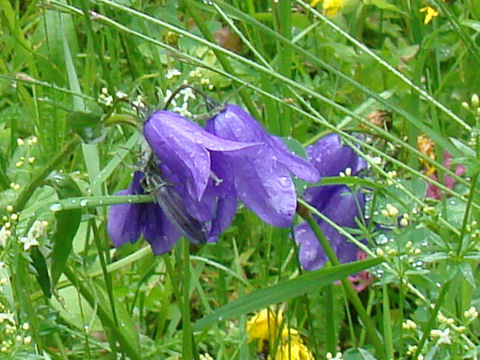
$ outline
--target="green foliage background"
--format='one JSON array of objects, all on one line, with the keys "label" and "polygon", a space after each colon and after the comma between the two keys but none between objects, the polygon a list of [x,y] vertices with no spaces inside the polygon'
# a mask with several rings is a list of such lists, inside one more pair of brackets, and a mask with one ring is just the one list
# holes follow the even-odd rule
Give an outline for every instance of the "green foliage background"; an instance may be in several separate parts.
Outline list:
[{"label": "green foliage background", "polygon": [[[479,0],[421,1],[352,0],[332,18],[324,17],[321,4],[314,8],[302,1],[90,0],[0,0],[0,209],[3,231],[11,231],[1,248],[0,357],[23,359],[190,359],[209,353],[216,359],[255,359],[256,345],[248,342],[245,324],[252,312],[276,303],[285,311],[286,324],[296,327],[318,359],[342,350],[345,359],[478,358],[480,323],[465,312],[479,305],[478,272],[479,166],[479,107],[478,103],[480,52],[477,38],[480,30]],[[162,108],[168,94],[186,81],[216,98],[245,106],[272,134],[294,138],[306,147],[328,132],[337,132],[347,144],[358,143],[371,169],[364,180],[346,177],[323,179],[324,183],[343,183],[368,189],[367,223],[360,224],[360,230],[348,239],[367,238],[368,262],[331,266],[302,276],[290,230],[269,227],[243,206],[219,243],[197,247],[182,241],[169,253],[155,258],[143,241],[114,250],[104,229],[109,205],[126,201],[151,201],[151,196],[112,197],[113,193],[128,186],[140,149],[140,122],[134,107],[120,100],[119,90],[135,101],[139,95],[153,109]],[[360,304],[371,319],[380,347],[368,336],[356,308],[342,286],[331,283],[369,266],[374,282],[359,296]],[[37,245],[27,249],[24,240],[35,221],[46,221],[49,226]],[[417,149],[417,137],[424,134],[435,142],[435,160]],[[408,226],[398,226],[397,219],[382,214],[388,203],[409,216]],[[465,164],[468,173],[460,177],[443,163],[444,151],[452,153],[454,164]],[[426,184],[434,184],[442,190],[441,200],[425,198]],[[427,25],[421,8],[430,5],[440,13]],[[378,127],[368,121],[373,111],[383,111],[385,121]],[[431,335],[433,328],[449,332],[450,345]],[[203,114],[200,100],[188,102],[191,114]],[[437,170],[437,182],[424,172],[425,163]],[[442,184],[447,174],[457,181],[453,190]],[[383,224],[392,230],[383,234],[375,230],[373,223]],[[403,326],[409,318],[417,325],[415,329]]]}]

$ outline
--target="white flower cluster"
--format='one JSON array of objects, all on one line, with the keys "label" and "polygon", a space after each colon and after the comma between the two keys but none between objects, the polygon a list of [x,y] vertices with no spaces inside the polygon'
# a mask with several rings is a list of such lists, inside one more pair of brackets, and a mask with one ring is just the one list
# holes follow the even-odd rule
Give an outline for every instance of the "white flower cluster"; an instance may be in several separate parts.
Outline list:
[{"label": "white flower cluster", "polygon": [[38,240],[46,235],[46,231],[48,226],[48,221],[35,221],[29,230],[26,237],[20,237],[20,242],[23,243],[24,251],[27,251],[34,246],[39,246]]}]

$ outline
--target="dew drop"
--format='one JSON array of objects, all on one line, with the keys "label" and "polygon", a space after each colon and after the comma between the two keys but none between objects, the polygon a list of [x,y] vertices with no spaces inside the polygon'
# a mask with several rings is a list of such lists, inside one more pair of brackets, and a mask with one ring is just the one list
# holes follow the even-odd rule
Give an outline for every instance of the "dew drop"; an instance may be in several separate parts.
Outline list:
[{"label": "dew drop", "polygon": [[82,207],[86,207],[88,204],[88,200],[84,199],[80,201],[80,206]]},{"label": "dew drop", "polygon": [[63,206],[61,204],[57,203],[53,204],[49,207],[50,211],[57,212],[62,210],[63,208]]},{"label": "dew drop", "polygon": [[290,185],[290,182],[288,178],[286,177],[280,177],[279,181],[282,186],[287,187]]}]

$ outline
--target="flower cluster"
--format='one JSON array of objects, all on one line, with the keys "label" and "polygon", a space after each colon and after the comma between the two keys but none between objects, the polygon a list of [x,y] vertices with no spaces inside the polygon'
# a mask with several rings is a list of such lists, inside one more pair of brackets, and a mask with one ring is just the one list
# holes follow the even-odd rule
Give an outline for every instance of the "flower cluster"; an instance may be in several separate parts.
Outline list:
[{"label": "flower cluster", "polygon": [[280,139],[269,134],[252,116],[236,105],[227,105],[224,109],[207,121],[205,129],[177,113],[166,111],[156,111],[149,116],[143,127],[143,134],[154,155],[153,160],[143,172],[136,172],[131,185],[119,193],[125,195],[141,194],[147,189],[155,195],[157,202],[142,204],[119,204],[111,207],[108,219],[108,233],[115,246],[119,246],[127,242],[135,242],[142,233],[151,246],[155,254],[161,254],[169,250],[182,234],[195,243],[216,241],[218,237],[229,225],[236,211],[238,198],[264,221],[274,226],[287,227],[292,224],[296,208],[296,192],[291,174],[311,183],[319,180],[319,173],[308,161],[291,153]]},{"label": "flower cluster", "polygon": [[[250,342],[258,339],[258,351],[262,353],[270,353],[267,359],[282,360],[313,360],[314,358],[312,353],[304,343],[298,331],[291,327],[287,327],[282,324],[283,320],[283,315],[281,311],[275,312],[268,309],[264,309],[252,317],[247,323],[247,330]],[[278,344],[277,349],[268,349],[268,345],[272,346],[274,344]]]},{"label": "flower cluster", "polygon": [[[338,226],[353,228],[357,227],[356,218],[362,217],[365,201],[364,194],[360,191],[353,193],[351,189],[345,185],[324,185],[308,188],[304,195],[306,201]],[[319,140],[316,144],[309,146],[306,150],[309,160],[319,172],[321,177],[341,176],[346,174],[354,176],[367,167],[365,161],[351,147],[343,145],[338,135],[330,134]],[[295,239],[299,246],[299,259],[302,266],[307,270],[315,270],[322,266],[327,260],[326,254],[321,247],[315,235],[307,223],[302,223],[294,228]],[[328,222],[317,217],[317,222],[330,243],[340,261],[345,262],[356,260],[360,254],[357,246],[349,241]]]},{"label": "flower cluster", "polygon": [[[435,143],[423,134],[417,138],[417,146],[420,152],[426,155],[433,160],[435,160]],[[452,169],[452,155],[448,151],[444,150],[443,155],[443,166],[454,171],[456,175],[461,176],[466,172],[466,167],[460,163]],[[442,195],[441,189],[437,186],[431,183],[427,183],[426,198],[441,199]],[[438,173],[436,168],[425,161],[421,160],[421,162],[425,164],[425,169],[424,173],[430,177],[433,180],[438,182],[439,178]],[[444,175],[444,185],[453,191],[456,181],[455,179],[448,175]]]}]

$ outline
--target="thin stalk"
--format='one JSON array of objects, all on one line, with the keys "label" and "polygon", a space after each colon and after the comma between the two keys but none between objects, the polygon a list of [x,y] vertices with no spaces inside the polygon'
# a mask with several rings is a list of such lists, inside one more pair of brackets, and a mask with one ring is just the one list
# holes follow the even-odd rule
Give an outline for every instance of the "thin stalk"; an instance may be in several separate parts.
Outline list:
[{"label": "thin stalk", "polygon": [[459,241],[457,249],[457,256],[460,256],[462,252],[465,234],[470,213],[473,199],[474,199],[474,191],[479,174],[478,170],[473,176],[471,182],[470,190],[465,212],[462,225]]},{"label": "thin stalk", "polygon": [[[110,274],[107,269],[107,265],[105,257],[105,252],[101,242],[99,233],[94,219],[90,219],[90,223],[93,233],[94,241],[97,249],[98,255],[100,262],[106,285],[106,288],[110,304],[113,319],[117,328],[119,324],[116,311],[114,298],[113,291],[113,286]],[[122,352],[122,358],[124,358],[124,354]],[[112,349],[115,350],[115,348]]]},{"label": "thin stalk", "polygon": [[94,295],[87,286],[85,280],[78,276],[77,275],[78,269],[73,269],[69,266],[65,266],[64,273],[71,283],[76,285],[77,290],[81,293],[82,296],[92,307],[97,309],[97,313],[103,325],[108,327],[116,340],[120,344],[120,348],[124,351],[126,355],[135,360],[140,360],[143,358],[131,342],[127,334],[118,327],[116,325],[104,304],[99,304],[96,307],[96,300]]},{"label": "thin stalk", "polygon": [[434,308],[431,314],[428,322],[423,330],[423,335],[418,345],[416,352],[412,358],[417,359],[420,354],[427,339],[430,335],[431,330],[433,326],[440,308],[442,305],[448,289],[450,285],[450,282],[443,285]]},{"label": "thin stalk", "polygon": [[326,333],[326,345],[327,351],[331,353],[331,354],[335,354],[337,349],[336,344],[336,338],[335,313],[334,288],[332,284],[325,286],[326,302],[326,322],[327,326]]},{"label": "thin stalk", "polygon": [[[367,334],[375,349],[377,354],[380,359],[386,359],[384,348],[380,339],[378,336],[374,325],[366,311],[358,295],[352,285],[347,278],[343,278],[341,281],[347,297],[354,307],[358,314],[362,322]],[[314,233],[333,266],[341,265],[333,249],[314,218],[311,214],[307,213],[308,214],[301,213],[300,215],[305,219]]]},{"label": "thin stalk", "polygon": [[[212,43],[216,44],[216,42],[206,23],[197,11],[195,3],[193,0],[184,0],[184,3],[190,14],[193,18],[196,24],[206,40]],[[249,111],[252,116],[256,118],[260,118],[259,114],[252,100],[250,95],[246,92],[244,88],[239,88],[239,94]],[[223,53],[214,48],[212,50],[222,66],[229,74],[235,75],[236,73],[233,67],[227,57]]]},{"label": "thin stalk", "polygon": [[187,360],[193,359],[193,335],[191,323],[190,304],[190,246],[188,240],[184,237],[182,243],[183,270],[182,293],[183,297],[182,308],[182,330],[183,334],[182,355],[182,359]]}]

